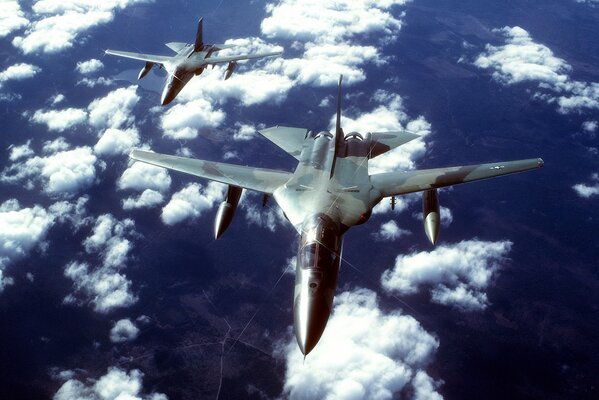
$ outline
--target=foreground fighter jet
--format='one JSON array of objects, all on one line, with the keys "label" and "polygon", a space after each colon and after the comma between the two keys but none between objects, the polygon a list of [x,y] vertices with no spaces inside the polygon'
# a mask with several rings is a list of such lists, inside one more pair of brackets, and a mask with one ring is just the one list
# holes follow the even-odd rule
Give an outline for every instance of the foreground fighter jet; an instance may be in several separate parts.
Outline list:
[{"label": "foreground fighter jet", "polygon": [[361,133],[353,132],[345,135],[340,124],[341,79],[340,79],[335,133],[324,131],[316,133],[304,129],[278,126],[262,130],[260,133],[297,159],[299,164],[293,173],[164,155],[134,149],[129,157],[136,160],[224,183],[229,185],[225,201],[219,207],[215,227],[216,239],[222,234],[231,221],[243,188],[272,195],[300,236],[300,240],[296,269],[294,304],[295,336],[302,352],[305,356],[315,347],[325,329],[331,310],[340,264],[343,234],[352,226],[364,223],[369,219],[373,207],[384,198],[423,190],[425,229],[431,241],[435,242],[439,228],[439,208],[437,188],[529,170],[544,166],[541,158],[465,166],[373,174],[368,173],[368,160],[419,137],[409,131]]},{"label": "foreground fighter jet", "polygon": [[143,54],[112,50],[106,50],[105,53],[112,55],[145,61],[145,65],[139,73],[138,79],[144,78],[156,63],[160,68],[164,67],[168,74],[168,78],[161,97],[161,104],[166,105],[171,102],[194,75],[200,75],[207,66],[229,62],[224,76],[225,80],[229,78],[237,66],[237,61],[280,55],[283,52],[272,52],[220,57],[212,55],[218,51],[235,46],[220,44],[203,44],[203,18],[199,18],[197,33],[194,44],[174,42],[169,43],[165,45],[176,52],[176,56],[166,56]]}]

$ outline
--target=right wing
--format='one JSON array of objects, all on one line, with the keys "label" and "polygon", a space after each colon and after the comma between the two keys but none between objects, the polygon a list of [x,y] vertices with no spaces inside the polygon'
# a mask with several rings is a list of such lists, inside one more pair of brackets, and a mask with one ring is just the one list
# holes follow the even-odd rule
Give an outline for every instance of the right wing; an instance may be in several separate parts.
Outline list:
[{"label": "right wing", "polygon": [[402,145],[410,141],[420,137],[420,136],[412,132],[405,130],[401,131],[379,132],[371,132],[371,147],[370,158],[373,158],[384,153]]},{"label": "right wing", "polygon": [[520,172],[542,167],[544,163],[541,158],[531,159],[474,165],[411,171],[403,172],[395,172],[375,174],[369,177],[374,188],[380,192],[380,197],[386,197],[421,191],[479,180]]},{"label": "right wing", "polygon": [[172,57],[135,53],[121,51],[111,50],[105,50],[105,53],[108,54],[127,58],[156,63],[157,64],[163,64],[172,60]]},{"label": "right wing", "polygon": [[213,57],[204,58],[204,62],[207,64],[215,64],[242,60],[259,58],[275,56],[281,55],[283,53],[280,51],[276,52],[272,52],[251,54],[233,56]]},{"label": "right wing", "polygon": [[281,126],[272,127],[260,130],[259,133],[294,157],[299,160],[304,140],[305,140],[308,130],[304,128],[297,128]]},{"label": "right wing", "polygon": [[132,159],[165,168],[182,172],[203,178],[260,192],[271,194],[279,187],[285,184],[291,178],[292,174],[287,172],[228,164],[174,156],[161,154],[139,150],[133,150],[129,155]]}]

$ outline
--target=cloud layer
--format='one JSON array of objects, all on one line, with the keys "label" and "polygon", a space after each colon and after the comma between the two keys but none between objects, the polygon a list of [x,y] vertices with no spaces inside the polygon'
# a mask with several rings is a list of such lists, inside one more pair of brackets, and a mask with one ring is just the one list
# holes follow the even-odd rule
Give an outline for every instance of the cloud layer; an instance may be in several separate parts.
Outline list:
[{"label": "cloud layer", "polygon": [[443,245],[430,252],[419,252],[406,255],[401,255],[396,258],[394,267],[384,272],[381,278],[382,286],[386,291],[405,295],[416,293],[424,289],[430,292],[432,301],[436,303],[450,305],[464,311],[471,311],[484,309],[489,304],[485,291],[491,284],[496,273],[505,262],[512,245],[511,241],[502,241],[494,242],[475,240],[470,240],[451,245]]}]

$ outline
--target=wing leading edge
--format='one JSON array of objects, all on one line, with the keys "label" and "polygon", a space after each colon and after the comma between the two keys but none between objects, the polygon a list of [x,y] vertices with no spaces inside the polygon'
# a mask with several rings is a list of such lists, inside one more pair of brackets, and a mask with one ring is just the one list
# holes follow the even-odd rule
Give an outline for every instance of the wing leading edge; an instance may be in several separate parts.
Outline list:
[{"label": "wing leading edge", "polygon": [[106,54],[118,56],[133,59],[149,62],[152,62],[158,64],[163,64],[171,61],[172,57],[163,56],[146,54],[140,53],[135,53],[122,51],[112,50],[105,50]]},{"label": "wing leading edge", "polygon": [[139,150],[133,150],[130,154],[130,158],[157,166],[193,175],[199,177],[260,192],[270,194],[274,193],[274,190],[283,185],[291,178],[292,174],[287,172],[228,164],[181,157],[162,154]]},{"label": "wing leading edge", "polygon": [[474,165],[431,169],[402,172],[395,172],[375,174],[370,176],[371,182],[374,188],[380,192],[380,197],[385,197],[427,190],[428,189],[448,186],[480,180],[515,173],[521,172],[542,167],[544,163],[541,158]]}]

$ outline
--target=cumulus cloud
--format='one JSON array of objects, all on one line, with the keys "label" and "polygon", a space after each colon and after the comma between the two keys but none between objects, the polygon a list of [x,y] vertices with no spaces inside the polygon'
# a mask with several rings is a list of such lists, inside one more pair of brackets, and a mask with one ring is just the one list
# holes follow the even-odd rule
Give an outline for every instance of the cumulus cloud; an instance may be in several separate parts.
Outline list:
[{"label": "cumulus cloud", "polygon": [[587,121],[583,122],[582,127],[583,131],[586,133],[592,133],[596,132],[599,125],[598,121],[592,120]]},{"label": "cumulus cloud", "polygon": [[506,27],[494,30],[505,37],[506,44],[501,46],[495,46],[488,44],[485,52],[479,55],[474,62],[477,67],[492,70],[494,79],[503,84],[515,84],[525,82],[538,83],[537,90],[532,97],[557,104],[559,113],[579,112],[585,110],[599,108],[599,83],[578,81],[571,79],[570,74],[572,67],[566,61],[555,56],[547,46],[534,42],[529,33],[520,27]]},{"label": "cumulus cloud", "polygon": [[[96,380],[86,378],[85,383],[72,378],[66,381],[59,389],[54,396],[52,400],[69,400],[78,399],[103,400],[167,400],[167,396],[159,393],[151,393],[147,395],[143,395],[142,372],[136,369],[132,370],[128,372],[117,367],[110,367],[105,375]],[[71,372],[65,376],[73,375]]]},{"label": "cumulus cloud", "polygon": [[128,153],[131,149],[139,144],[139,134],[136,128],[123,129],[109,128],[100,134],[99,140],[94,147],[94,153],[101,155],[116,155]]},{"label": "cumulus cloud", "polygon": [[[434,390],[437,385],[425,371],[439,345],[438,340],[424,330],[414,318],[397,312],[385,313],[379,308],[376,293],[365,289],[358,289],[336,295],[333,313],[318,345],[304,361],[294,338],[290,338],[282,350],[287,362],[284,390],[284,396],[291,398],[349,399],[391,399],[397,397],[404,388],[410,388],[415,391],[429,389],[431,396],[438,395]],[[426,383],[431,384],[427,389]]]},{"label": "cumulus cloud", "polygon": [[132,85],[126,88],[119,88],[107,94],[105,97],[96,99],[90,103],[88,107],[89,115],[89,123],[96,128],[120,128],[129,125],[135,120],[132,114],[132,110],[138,102],[140,98],[136,92],[137,86]]},{"label": "cumulus cloud", "polygon": [[170,201],[163,207],[161,217],[162,221],[168,225],[173,225],[186,219],[199,217],[203,212],[213,207],[214,203],[223,197],[224,185],[214,182],[210,182],[205,188],[201,185],[197,183],[191,183],[181,190],[173,194]]},{"label": "cumulus cloud", "polygon": [[68,304],[81,304],[85,302],[93,303],[95,311],[106,314],[114,309],[130,306],[136,302],[137,298],[132,292],[132,283],[121,271],[125,267],[132,249],[132,244],[128,237],[135,234],[133,221],[129,219],[119,221],[110,214],[104,214],[97,218],[91,233],[82,243],[87,253],[96,256],[99,264],[93,269],[89,263],[74,261],[65,266],[64,275],[73,281],[75,292],[67,296],[64,301]]},{"label": "cumulus cloud", "polygon": [[396,258],[394,267],[384,272],[381,278],[382,286],[386,291],[405,295],[416,293],[424,288],[428,288],[434,302],[453,306],[464,311],[471,311],[484,309],[489,304],[485,291],[491,284],[495,275],[505,261],[507,255],[511,249],[512,242],[508,241],[489,242],[474,239],[451,245],[443,245],[430,252],[419,252],[406,255],[401,255]]},{"label": "cumulus cloud", "polygon": [[150,208],[164,202],[164,196],[160,192],[150,189],[146,189],[136,198],[134,197],[130,197],[123,200],[122,204],[123,210],[128,210],[140,208]]},{"label": "cumulus cloud", "polygon": [[100,70],[104,67],[103,63],[97,59],[92,59],[85,61],[77,62],[75,70],[81,74],[86,75],[94,73]]},{"label": "cumulus cloud", "polygon": [[29,208],[21,208],[19,202],[15,199],[4,201],[0,208],[0,292],[2,292],[5,286],[12,283],[12,279],[3,276],[3,272],[7,265],[24,256],[44,239],[50,227],[53,225],[55,217],[45,209],[37,205]]},{"label": "cumulus cloud", "polygon": [[115,323],[113,327],[110,332],[110,338],[111,342],[116,343],[120,343],[136,339],[139,333],[139,328],[129,319],[121,319]]},{"label": "cumulus cloud", "polygon": [[12,279],[3,275],[7,266],[24,257],[43,242],[49,230],[56,222],[75,221],[78,215],[82,217],[84,213],[85,199],[79,199],[75,205],[68,206],[65,201],[52,204],[47,210],[37,204],[31,207],[22,207],[16,199],[10,199],[0,205],[0,293],[6,285],[12,283]]},{"label": "cumulus cloud", "polygon": [[131,189],[139,191],[143,191],[147,189],[151,189],[161,192],[167,191],[170,187],[171,179],[166,169],[141,162],[132,162],[128,168],[122,174],[117,183],[118,188],[122,190]]},{"label": "cumulus cloud", "polygon": [[400,228],[395,221],[391,220],[387,222],[380,225],[379,231],[372,234],[375,240],[382,241],[393,241],[403,236],[410,235],[411,231]]},{"label": "cumulus cloud", "polygon": [[26,180],[28,186],[33,186],[34,182],[41,181],[45,192],[52,195],[59,195],[70,196],[92,185],[96,178],[96,163],[97,159],[89,147],[79,147],[71,150],[59,151],[45,157],[35,156],[7,167],[2,173],[0,180],[4,182],[14,183]]},{"label": "cumulus cloud", "polygon": [[206,128],[214,128],[224,121],[225,117],[225,113],[220,110],[214,110],[212,103],[204,99],[197,99],[188,102],[175,105],[166,111],[161,118],[161,126],[165,136],[175,139],[192,139],[197,137],[199,129]]},{"label": "cumulus cloud", "polygon": [[[133,4],[148,2],[150,0],[111,0],[96,2],[85,0],[60,1],[56,0],[37,0],[32,7],[31,22],[22,36],[15,37],[12,42],[14,46],[20,49],[23,53],[27,54],[36,52],[55,53],[72,47],[78,37],[84,32],[96,26],[110,22],[113,18],[116,11],[127,7]],[[25,21],[21,21],[21,26],[25,25]]]},{"label": "cumulus cloud", "polygon": [[20,80],[27,79],[33,77],[42,70],[38,67],[30,64],[22,63],[18,63],[20,64],[15,64],[9,67],[0,73],[0,88],[4,82],[14,80]]},{"label": "cumulus cloud", "polygon": [[26,158],[34,155],[34,151],[30,148],[31,140],[30,138],[25,144],[17,146],[15,145],[10,145],[8,149],[10,150],[9,159],[11,161],[16,161],[22,158]]},{"label": "cumulus cloud", "polygon": [[591,184],[585,184],[581,183],[577,184],[572,187],[575,192],[581,197],[585,198],[589,198],[593,196],[599,195],[599,174],[596,173],[591,176]]},{"label": "cumulus cloud", "polygon": [[0,3],[0,38],[7,36],[14,31],[28,25],[29,21],[25,18],[24,14],[17,0],[5,0]]},{"label": "cumulus cloud", "polygon": [[46,124],[49,131],[54,131],[61,132],[74,126],[82,124],[87,121],[87,113],[84,109],[70,108],[59,110],[37,110],[30,119],[30,121],[41,124]]}]

